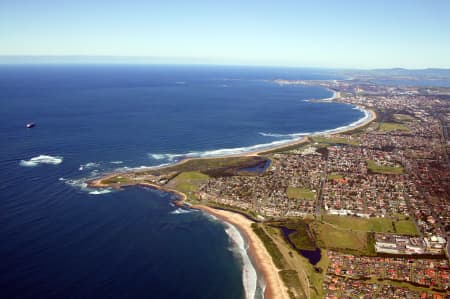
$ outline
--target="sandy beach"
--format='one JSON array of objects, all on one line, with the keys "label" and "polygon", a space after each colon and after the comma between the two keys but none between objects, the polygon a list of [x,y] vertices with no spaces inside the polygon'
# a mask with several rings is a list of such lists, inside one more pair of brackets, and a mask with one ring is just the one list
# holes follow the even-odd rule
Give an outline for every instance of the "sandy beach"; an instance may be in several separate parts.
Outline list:
[{"label": "sandy beach", "polygon": [[[250,244],[250,254],[255,263],[258,270],[263,275],[266,286],[265,293],[265,298],[289,298],[287,291],[278,273],[278,271],[263,243],[253,231],[251,227],[252,221],[240,214],[229,211],[215,209],[202,205],[191,206],[197,208],[237,227]],[[174,164],[170,165],[171,166],[183,164],[191,160],[200,159],[212,159],[243,156],[255,156],[263,154],[268,151],[277,150],[309,142],[306,136],[279,145],[251,152],[227,155],[219,157],[193,158],[187,158]],[[330,136],[354,130],[365,126],[375,120],[377,116],[375,112],[371,110],[361,107],[357,108],[366,112],[366,117],[360,121],[348,126],[342,128],[338,128],[327,133],[316,134],[321,135]],[[179,199],[174,202],[181,206],[186,198],[186,195],[176,190],[150,183],[139,183],[139,185],[144,185],[153,188],[176,194]],[[89,186],[98,188],[111,187],[102,183],[102,180],[112,177],[124,172],[120,172],[110,174],[98,179],[89,182]],[[331,100],[340,95],[335,91],[334,97],[326,100]],[[153,167],[148,169],[160,169],[168,166],[162,166],[160,167]],[[132,170],[126,172],[132,172]]]},{"label": "sandy beach", "polygon": [[221,220],[229,223],[237,227],[247,240],[249,244],[252,258],[255,261],[257,269],[263,275],[266,286],[264,294],[264,297],[270,299],[280,299],[289,298],[287,290],[278,274],[278,269],[273,262],[271,257],[264,246],[263,242],[259,238],[253,231],[251,227],[252,221],[240,214],[229,211],[214,209],[210,207],[201,205],[196,205],[191,207],[198,209],[215,216]]}]

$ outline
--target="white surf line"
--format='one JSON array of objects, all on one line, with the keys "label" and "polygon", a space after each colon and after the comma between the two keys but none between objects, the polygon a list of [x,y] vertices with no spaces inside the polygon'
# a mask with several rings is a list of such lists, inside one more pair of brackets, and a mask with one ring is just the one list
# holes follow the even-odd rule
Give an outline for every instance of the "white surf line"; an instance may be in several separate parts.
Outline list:
[{"label": "white surf line", "polygon": [[253,299],[255,298],[258,281],[258,275],[256,269],[253,264],[249,256],[248,250],[248,246],[239,230],[233,225],[227,222],[223,221],[227,227],[225,231],[236,247],[240,256],[242,259],[242,272],[243,276],[242,276],[245,293],[247,299]]},{"label": "white surf line", "polygon": [[43,164],[60,165],[63,161],[63,157],[59,156],[41,155],[26,160],[20,160],[19,165],[26,167],[34,167]]}]

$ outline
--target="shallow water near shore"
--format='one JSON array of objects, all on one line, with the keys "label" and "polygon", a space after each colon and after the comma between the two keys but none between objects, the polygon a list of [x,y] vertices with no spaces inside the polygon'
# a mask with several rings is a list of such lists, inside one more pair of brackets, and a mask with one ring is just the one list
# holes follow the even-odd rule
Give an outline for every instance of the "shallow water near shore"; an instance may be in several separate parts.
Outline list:
[{"label": "shallow water near shore", "polygon": [[[147,188],[129,188],[123,191],[88,189],[84,180],[112,170],[171,163],[187,156],[206,156],[247,151],[257,145],[284,141],[295,133],[324,131],[348,125],[363,117],[362,112],[344,104],[304,102],[305,99],[329,97],[331,93],[323,88],[299,86],[280,86],[267,80],[279,79],[335,79],[326,71],[298,69],[164,66],[0,66],[0,75],[0,258],[0,287],[4,296],[26,298],[44,297],[49,298],[145,297],[164,298],[241,298],[245,296],[242,271],[245,263],[232,251],[233,243],[222,224],[212,221],[199,212],[184,211],[170,205],[172,195]],[[36,122],[36,128],[26,130],[25,123]]]}]

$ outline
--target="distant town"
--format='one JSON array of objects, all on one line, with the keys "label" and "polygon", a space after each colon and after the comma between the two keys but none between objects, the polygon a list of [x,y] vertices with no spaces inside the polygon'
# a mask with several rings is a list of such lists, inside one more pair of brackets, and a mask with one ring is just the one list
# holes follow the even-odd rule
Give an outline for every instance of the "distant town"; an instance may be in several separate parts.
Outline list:
[{"label": "distant town", "polygon": [[[376,114],[376,118],[352,129],[335,133],[309,136],[302,142],[245,156],[211,159],[193,159],[165,169],[138,171],[110,175],[93,182],[93,186],[118,188],[129,185],[145,184],[182,193],[187,204],[202,205],[239,212],[254,221],[254,229],[267,247],[292,298],[450,298],[449,246],[450,228],[450,165],[449,160],[450,88],[408,87],[378,84],[363,78],[353,78],[348,80],[316,81],[275,80],[273,84],[322,86],[337,94],[331,101],[351,104]],[[319,263],[310,257],[319,254]]]}]

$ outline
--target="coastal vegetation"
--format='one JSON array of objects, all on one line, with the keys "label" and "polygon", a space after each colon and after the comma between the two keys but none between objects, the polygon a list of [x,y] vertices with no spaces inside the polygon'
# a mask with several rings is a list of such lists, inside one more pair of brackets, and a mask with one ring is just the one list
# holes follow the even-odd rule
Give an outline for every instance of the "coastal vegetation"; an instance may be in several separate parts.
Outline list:
[{"label": "coastal vegetation", "polygon": [[295,270],[283,270],[279,271],[279,274],[284,283],[288,289],[288,294],[291,299],[302,298],[295,293],[294,294],[293,288],[294,290],[297,288],[301,286],[300,280],[299,279],[298,272]]},{"label": "coastal vegetation", "polygon": [[291,231],[287,237],[292,243],[295,247],[295,249],[306,250],[313,250],[316,248],[315,241],[310,231],[309,226],[310,220],[298,219],[289,219],[287,220],[283,220],[275,221],[268,223],[269,226],[274,227],[279,229],[286,228]]},{"label": "coastal vegetation", "polygon": [[373,244],[370,244],[370,240],[367,232],[363,231],[348,229],[343,229],[327,223],[316,221],[310,225],[311,229],[315,235],[317,244],[320,248],[331,249],[342,252],[356,254],[373,255],[374,251]]},{"label": "coastal vegetation", "polygon": [[255,222],[259,222],[258,218],[258,214],[256,211],[247,209],[243,209],[235,206],[232,206],[216,202],[203,202],[201,203],[212,208],[234,212],[240,214],[249,219]]},{"label": "coastal vegetation", "polygon": [[372,160],[367,160],[367,169],[373,173],[388,174],[401,174],[404,172],[404,168],[400,165],[393,165],[395,166],[387,165],[381,165]]},{"label": "coastal vegetation", "polygon": [[136,175],[161,175],[174,172],[178,173],[185,172],[199,172],[213,177],[220,176],[226,176],[235,175],[240,168],[251,167],[267,161],[268,158],[256,156],[234,156],[232,157],[208,158],[189,159],[174,165],[156,169],[150,169],[136,172]]},{"label": "coastal vegetation", "polygon": [[[323,298],[323,288],[324,274],[328,264],[328,260],[325,250],[321,250],[322,257],[320,261],[314,266],[310,263],[308,259],[304,257],[299,253],[286,241],[283,233],[278,225],[286,225],[293,229],[297,226],[299,235],[305,232],[305,231],[307,222],[304,222],[300,219],[293,220],[289,219],[288,220],[276,221],[269,224],[261,224],[263,226],[275,245],[279,248],[279,251],[282,255],[286,265],[282,270],[289,271],[284,274],[292,277],[297,273],[298,279],[290,279],[289,292],[291,298]],[[312,240],[306,242],[312,242]],[[306,243],[301,244],[305,245]]]},{"label": "coastal vegetation", "polygon": [[121,175],[116,175],[102,180],[101,183],[109,185],[114,184],[128,184],[132,182],[128,177],[125,177]]},{"label": "coastal vegetation", "polygon": [[189,200],[197,200],[196,193],[200,184],[205,182],[209,177],[209,176],[197,171],[191,171],[187,172],[183,172],[178,175],[171,180],[167,185],[172,188],[185,194]]},{"label": "coastal vegetation", "polygon": [[307,260],[303,257],[295,252],[291,246],[286,242],[281,231],[276,227],[269,226],[265,224],[261,224],[261,226],[277,248],[283,260],[283,268],[280,268],[279,275],[287,287],[290,298],[295,299],[309,298],[309,280],[305,268],[310,266]]},{"label": "coastal vegetation", "polygon": [[341,133],[342,135],[347,136],[354,136],[352,137],[360,136],[366,133],[371,130],[376,129],[378,128],[378,124],[374,121],[377,119],[378,119],[378,112],[376,112],[376,118],[375,118],[371,121],[361,126],[354,129],[346,130],[346,131]]},{"label": "coastal vegetation", "polygon": [[343,137],[329,137],[319,136],[315,136],[310,138],[313,143],[328,145],[335,144],[342,144],[356,146],[359,144],[357,140],[354,140],[350,137],[347,138]]},{"label": "coastal vegetation", "polygon": [[277,246],[270,236],[266,233],[262,225],[261,224],[253,223],[252,228],[255,233],[262,241],[264,245],[268,251],[274,263],[277,268],[282,269],[285,267],[285,262],[281,253]]},{"label": "coastal vegetation", "polygon": [[258,155],[263,156],[279,153],[283,153],[304,148],[309,142],[308,143],[308,139],[302,139],[304,140],[299,140],[298,142],[294,144],[288,145],[282,147],[276,148],[269,150],[263,151],[258,153]]},{"label": "coastal vegetation", "polygon": [[313,238],[311,237],[308,226],[306,224],[302,223],[298,223],[295,227],[295,232],[294,232],[288,236],[288,237],[295,246],[297,248],[303,250],[315,250],[315,242]]},{"label": "coastal vegetation", "polygon": [[[329,262],[327,254],[328,249],[344,253],[365,256],[376,256],[374,244],[375,240],[375,232],[406,234],[415,235],[416,231],[413,223],[408,217],[386,218],[364,218],[347,216],[323,215],[322,220],[316,219],[282,219],[258,224],[266,239],[264,243],[271,255],[275,252],[278,259],[283,261],[284,268],[279,273],[289,290],[290,298],[299,298],[295,286],[304,288],[305,282],[308,287],[308,298],[322,298],[325,273]],[[296,250],[311,250],[318,247],[321,251],[321,260],[314,266]],[[288,232],[282,230],[288,228]]]}]

